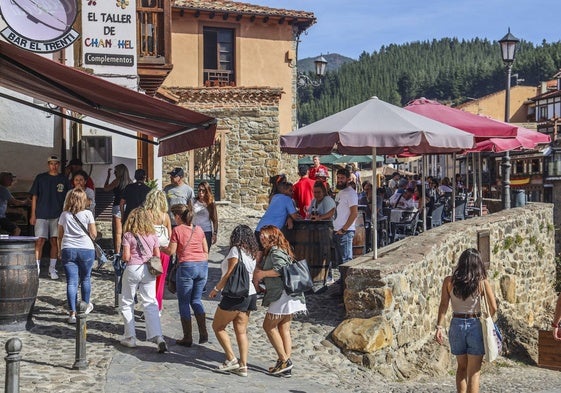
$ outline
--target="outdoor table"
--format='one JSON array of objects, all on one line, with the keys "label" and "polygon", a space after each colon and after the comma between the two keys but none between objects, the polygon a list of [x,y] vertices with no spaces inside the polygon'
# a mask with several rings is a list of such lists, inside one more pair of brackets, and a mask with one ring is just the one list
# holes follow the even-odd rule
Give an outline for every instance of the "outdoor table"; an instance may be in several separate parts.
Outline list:
[{"label": "outdoor table", "polygon": [[333,222],[330,220],[299,220],[294,222],[293,229],[286,231],[286,237],[294,250],[296,260],[306,259],[314,284],[314,289],[318,289],[324,286],[326,281],[327,273],[331,259],[331,253],[333,229]]},{"label": "outdoor table", "polygon": [[38,269],[35,257],[35,245],[36,237],[24,236],[1,236],[0,241],[0,285],[0,330],[15,331],[25,329],[27,323],[30,318],[37,294],[39,282],[38,277]]}]

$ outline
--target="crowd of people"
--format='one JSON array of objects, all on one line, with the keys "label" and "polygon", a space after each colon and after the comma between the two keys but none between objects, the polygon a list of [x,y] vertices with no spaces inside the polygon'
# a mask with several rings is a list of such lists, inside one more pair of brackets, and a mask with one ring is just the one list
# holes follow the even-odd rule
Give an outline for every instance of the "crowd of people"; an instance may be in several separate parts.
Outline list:
[{"label": "crowd of people", "polygon": [[[262,305],[267,311],[262,328],[276,354],[277,360],[269,369],[271,375],[290,377],[293,364],[291,359],[292,347],[290,327],[293,315],[307,312],[305,294],[289,295],[283,287],[280,270],[295,259],[293,248],[285,235],[297,220],[326,221],[332,230],[332,240],[335,251],[330,268],[334,269],[353,259],[353,239],[360,207],[365,209],[367,218],[372,214],[372,200],[376,197],[377,214],[382,215],[383,206],[421,209],[428,208],[439,196],[449,194],[453,187],[463,190],[462,177],[456,177],[454,186],[446,177],[439,184],[436,179],[427,177],[427,193],[422,196],[421,177],[406,178],[396,172],[387,181],[375,186],[368,180],[360,182],[360,172],[352,165],[337,170],[334,191],[329,185],[327,169],[315,155],[312,167],[298,166],[299,180],[292,185],[283,174],[271,178],[270,204],[254,230],[246,225],[239,225],[231,232],[228,252],[221,265],[221,277],[211,290],[207,290],[209,248],[216,242],[219,221],[218,212],[210,184],[204,180],[197,185],[197,193],[186,183],[183,168],[175,168],[169,172],[170,184],[162,189],[151,189],[146,183],[146,171],[137,168],[131,181],[126,165],[120,164],[108,171],[103,190],[113,192],[112,224],[115,258],[124,262],[119,300],[124,329],[121,345],[134,349],[137,343],[134,309],[137,302],[142,308],[146,325],[146,340],[154,343],[161,354],[169,350],[160,323],[168,271],[173,264],[182,334],[174,343],[187,347],[193,346],[193,318],[197,327],[199,344],[208,343],[207,316],[202,299],[206,291],[210,299],[218,297],[238,264],[242,263],[251,286],[246,297],[222,295],[213,319],[212,329],[224,352],[224,362],[217,367],[218,371],[247,376],[249,342],[247,332],[251,312],[257,310],[258,294],[262,294]],[[95,244],[97,233],[94,215],[95,196],[93,183],[78,159],[72,161],[62,174],[58,156],[47,158],[48,171],[38,175],[30,188],[31,200],[15,200],[8,190],[15,176],[7,172],[0,173],[0,225],[13,236],[20,233],[5,218],[6,207],[30,205],[30,224],[34,226],[36,239],[35,254],[39,269],[44,243],[50,241],[49,278],[58,279],[56,264],[59,259],[64,269],[67,283],[68,323],[76,323],[78,291],[86,305],[86,315],[95,309],[91,297],[91,275],[96,257]],[[453,311],[448,333],[451,350],[457,360],[456,384],[458,392],[477,392],[484,350],[480,321],[482,292],[486,296],[491,314],[496,312],[497,304],[478,250],[468,249],[462,253],[454,270],[443,282],[435,338],[441,344],[444,340],[444,319],[450,303]],[[560,295],[552,324],[554,338],[560,341],[561,299]],[[151,273],[147,262],[152,256],[160,259],[164,273],[157,276]],[[232,323],[240,357],[234,353],[227,328]]]}]

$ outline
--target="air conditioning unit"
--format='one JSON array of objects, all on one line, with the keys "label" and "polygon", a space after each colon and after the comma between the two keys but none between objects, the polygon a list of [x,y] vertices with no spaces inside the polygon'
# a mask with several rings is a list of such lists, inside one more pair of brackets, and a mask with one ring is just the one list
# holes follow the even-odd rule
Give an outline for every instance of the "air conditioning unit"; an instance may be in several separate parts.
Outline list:
[{"label": "air conditioning unit", "polygon": [[112,138],[109,136],[82,136],[80,143],[80,155],[81,159],[84,164],[112,164]]}]

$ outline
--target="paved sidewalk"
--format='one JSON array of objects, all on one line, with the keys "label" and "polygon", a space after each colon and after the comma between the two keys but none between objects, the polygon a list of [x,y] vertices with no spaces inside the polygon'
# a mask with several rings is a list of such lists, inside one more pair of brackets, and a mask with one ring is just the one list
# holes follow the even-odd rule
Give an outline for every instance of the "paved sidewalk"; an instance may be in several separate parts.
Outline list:
[{"label": "paved sidewalk", "polygon": [[[2,347],[10,337],[19,337],[23,343],[20,386],[22,392],[105,392],[109,393],[172,392],[211,392],[224,393],[269,392],[319,393],[360,392],[397,392],[434,393],[455,391],[454,376],[426,377],[411,381],[388,381],[372,370],[365,369],[351,362],[328,339],[330,333],[344,318],[342,299],[333,295],[340,290],[335,284],[324,294],[308,296],[309,315],[297,318],[292,325],[294,371],[291,379],[269,376],[266,371],[275,362],[276,356],[261,327],[265,311],[261,307],[251,315],[248,333],[250,341],[249,376],[245,378],[230,374],[221,374],[214,371],[215,367],[225,359],[210,327],[218,300],[204,299],[210,336],[209,343],[188,348],[175,345],[174,340],[181,337],[177,301],[170,293],[165,301],[162,319],[163,331],[170,349],[170,353],[158,354],[155,344],[144,342],[144,323],[137,318],[139,347],[133,349],[122,347],[119,343],[123,329],[122,321],[114,307],[113,272],[94,273],[92,288],[92,301],[96,307],[88,317],[87,357],[89,368],[79,371],[71,369],[75,359],[75,326],[67,324],[65,276],[60,268],[60,280],[50,280],[44,268],[41,274],[38,298],[34,310],[34,327],[27,331],[15,332],[0,332],[0,343]],[[505,359],[483,369],[481,391],[499,393],[548,393],[561,392],[561,373],[522,364]],[[254,227],[259,217],[240,214],[237,209],[229,211],[220,210],[221,224],[218,244],[211,248],[208,289],[219,280],[221,261],[226,252],[229,234],[235,224],[242,220]],[[0,366],[0,385],[4,385],[5,364]],[[197,343],[198,331],[194,323],[194,338]]]}]

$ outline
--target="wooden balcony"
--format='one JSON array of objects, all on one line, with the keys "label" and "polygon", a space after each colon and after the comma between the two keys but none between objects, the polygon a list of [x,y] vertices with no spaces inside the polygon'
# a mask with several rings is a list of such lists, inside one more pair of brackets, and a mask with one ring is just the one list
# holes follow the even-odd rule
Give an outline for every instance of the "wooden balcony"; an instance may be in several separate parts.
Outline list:
[{"label": "wooden balcony", "polygon": [[137,2],[137,20],[138,54],[138,73],[140,80],[139,85],[147,94],[153,96],[171,71],[173,67],[171,63],[171,4],[170,0],[142,0]]}]

